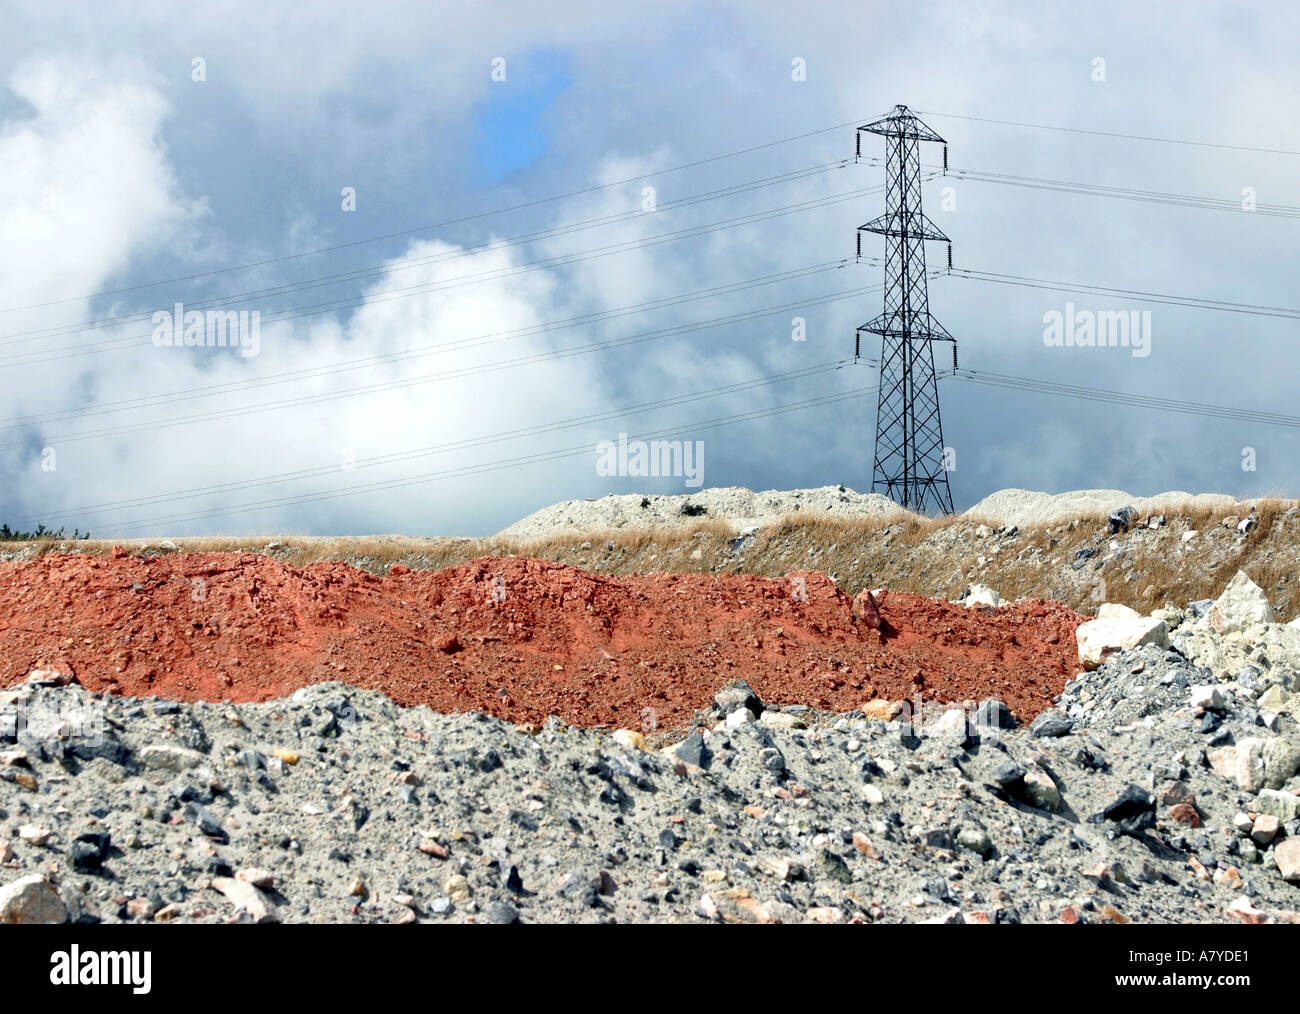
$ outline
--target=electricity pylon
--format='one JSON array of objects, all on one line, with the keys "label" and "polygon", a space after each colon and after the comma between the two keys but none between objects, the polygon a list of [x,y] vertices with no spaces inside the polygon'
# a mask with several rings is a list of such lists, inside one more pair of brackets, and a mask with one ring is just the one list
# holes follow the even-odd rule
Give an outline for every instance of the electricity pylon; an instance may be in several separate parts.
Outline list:
[{"label": "electricity pylon", "polygon": [[860,355],[862,331],[882,336],[882,346],[872,490],[881,491],[903,507],[923,514],[932,507],[945,514],[954,512],[947,474],[933,350],[934,341],[952,342],[956,369],[956,339],[930,315],[924,243],[928,240],[950,241],[922,212],[919,141],[943,142],[942,138],[901,104],[885,116],[857,129],[857,153],[860,158],[862,133],[882,135],[886,140],[886,213],[858,228],[857,241],[859,259],[863,232],[886,236],[884,312],[857,329],[855,348]]}]

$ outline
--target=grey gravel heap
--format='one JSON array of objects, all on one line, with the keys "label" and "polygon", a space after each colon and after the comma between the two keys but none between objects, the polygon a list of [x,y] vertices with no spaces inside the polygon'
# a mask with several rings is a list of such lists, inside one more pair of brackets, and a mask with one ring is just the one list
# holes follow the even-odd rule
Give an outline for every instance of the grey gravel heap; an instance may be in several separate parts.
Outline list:
[{"label": "grey gravel heap", "polygon": [[553,720],[531,731],[476,714],[442,715],[334,683],[259,706],[97,698],[76,686],[30,685],[0,693],[0,921],[359,922],[1148,922],[1300,920],[1300,736],[1291,714],[1260,707],[1262,695],[1285,701],[1297,688],[1289,670],[1218,674],[1175,651],[1147,645],[1121,653],[1070,683],[1052,711],[1019,729],[999,701],[982,702],[975,721],[930,705],[919,724],[793,708],[768,711],[743,681],[727,685],[684,738],[653,752]]}]

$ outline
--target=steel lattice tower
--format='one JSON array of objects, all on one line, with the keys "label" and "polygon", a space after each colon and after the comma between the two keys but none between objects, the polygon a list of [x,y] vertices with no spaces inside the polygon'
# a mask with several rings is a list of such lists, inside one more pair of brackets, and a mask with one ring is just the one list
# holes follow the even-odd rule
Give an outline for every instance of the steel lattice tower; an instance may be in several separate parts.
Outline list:
[{"label": "steel lattice tower", "polygon": [[956,366],[956,341],[930,314],[924,241],[949,239],[922,213],[919,142],[944,140],[901,104],[885,116],[857,129],[856,142],[860,158],[862,133],[879,134],[886,139],[886,209],[883,215],[861,226],[856,233],[859,259],[863,232],[886,236],[884,310],[879,316],[856,329],[855,352],[860,355],[862,331],[882,336],[882,346],[872,490],[881,491],[907,509],[923,513],[932,507],[946,514],[954,511],[946,469],[933,345],[937,341],[953,342],[954,370]]}]

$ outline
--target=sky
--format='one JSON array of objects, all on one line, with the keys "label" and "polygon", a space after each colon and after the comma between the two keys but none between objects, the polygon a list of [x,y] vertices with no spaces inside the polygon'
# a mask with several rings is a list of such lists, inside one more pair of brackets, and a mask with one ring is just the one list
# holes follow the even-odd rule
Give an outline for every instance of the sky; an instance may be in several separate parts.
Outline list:
[{"label": "sky", "polygon": [[[951,238],[955,271],[930,280],[931,311],[958,340],[962,369],[1115,392],[1107,401],[942,377],[939,387],[953,498],[959,510],[1002,488],[1299,494],[1295,316],[1180,306],[1152,294],[1294,309],[1300,67],[1291,50],[1300,16],[1290,4],[659,3],[653,12],[621,4],[232,3],[196,10],[165,3],[4,3],[0,85],[0,522],[127,538],[250,533],[488,535],[550,502],[615,493],[691,493],[690,475],[607,474],[601,442],[659,438],[701,448],[704,486],[872,488],[876,369],[853,361],[854,328],[881,312],[884,238],[867,235],[856,263],[855,228],[883,211],[883,139],[867,134],[855,165],[853,128],[905,103],[948,142],[948,176],[939,144],[922,145],[924,212]],[[1074,310],[1150,313],[1147,349],[1058,347],[1044,341],[1048,319]],[[185,344],[183,323],[194,308],[243,312],[248,328],[234,348]],[[965,271],[1125,290],[1128,295],[1001,284]],[[1130,399],[1281,414],[1271,420],[1160,410]],[[1198,204],[1097,195],[1096,187],[1192,196]],[[1020,186],[969,177],[964,172],[1013,175]],[[931,269],[947,264],[944,244],[929,247]],[[863,356],[879,357],[879,338],[863,336]]]}]

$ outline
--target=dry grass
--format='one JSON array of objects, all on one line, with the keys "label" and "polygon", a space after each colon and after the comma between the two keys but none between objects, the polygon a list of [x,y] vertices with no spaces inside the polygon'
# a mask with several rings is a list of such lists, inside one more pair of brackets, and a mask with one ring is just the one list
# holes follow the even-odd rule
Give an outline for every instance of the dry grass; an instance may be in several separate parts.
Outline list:
[{"label": "dry grass", "polygon": [[702,517],[690,524],[665,529],[648,527],[596,530],[580,533],[563,533],[540,539],[502,541],[513,548],[511,553],[549,559],[564,552],[571,552],[587,543],[593,547],[604,546],[608,552],[639,553],[649,547],[704,537],[714,541],[729,540],[736,537],[737,529],[727,521]]},{"label": "dry grass", "polygon": [[[542,539],[266,536],[183,538],[173,540],[182,552],[264,552],[297,566],[338,559],[380,575],[396,562],[421,570],[456,566],[483,556],[525,556],[547,559],[606,574],[658,572],[743,573],[776,576],[804,568],[826,572],[847,592],[884,585],[896,590],[954,597],[976,580],[992,584],[1005,598],[1052,597],[1088,613],[1095,610],[1093,566],[1073,570],[1076,553],[1085,547],[1106,550],[1106,515],[1022,527],[1015,539],[976,536],[981,523],[996,531],[994,520],[964,517],[920,518],[903,512],[866,519],[792,514],[743,538],[727,521],[702,517],[682,526],[565,533]],[[1300,518],[1293,515],[1278,523],[1297,501],[1271,497],[1253,501],[1258,525],[1242,539],[1223,523],[1242,512],[1187,504],[1164,507],[1168,527],[1139,537],[1119,536],[1134,562],[1128,571],[1113,563],[1099,572],[1106,577],[1105,598],[1147,612],[1171,601],[1178,604],[1216,596],[1241,568],[1279,604],[1282,620],[1300,612],[1300,596],[1293,596],[1300,564]],[[112,541],[0,543],[0,552],[20,552],[23,559],[51,552],[110,553]],[[160,552],[158,539],[121,542],[130,552]],[[1189,550],[1182,549],[1181,535],[1192,529],[1202,534]]]}]

